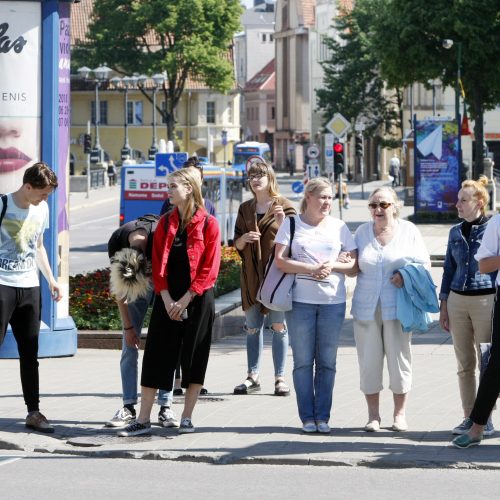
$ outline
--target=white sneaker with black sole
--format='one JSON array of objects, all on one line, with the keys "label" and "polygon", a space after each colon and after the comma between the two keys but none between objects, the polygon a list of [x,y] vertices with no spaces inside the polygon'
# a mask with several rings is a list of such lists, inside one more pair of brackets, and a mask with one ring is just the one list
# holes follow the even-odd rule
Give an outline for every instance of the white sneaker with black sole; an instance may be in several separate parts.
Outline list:
[{"label": "white sneaker with black sole", "polygon": [[195,428],[190,418],[183,418],[181,421],[178,431],[179,434],[189,433],[193,433],[195,430]]},{"label": "white sneaker with black sole", "polygon": [[135,421],[131,423],[125,428],[116,434],[121,437],[139,436],[140,435],[150,434],[151,430],[151,422],[141,423]]},{"label": "white sneaker with black sole", "polygon": [[179,422],[176,418],[174,412],[168,407],[162,407],[158,415],[158,424],[166,428],[179,427]]},{"label": "white sneaker with black sole", "polygon": [[136,417],[135,413],[132,413],[127,407],[123,407],[115,413],[112,419],[106,422],[105,425],[107,427],[123,427],[134,421]]}]

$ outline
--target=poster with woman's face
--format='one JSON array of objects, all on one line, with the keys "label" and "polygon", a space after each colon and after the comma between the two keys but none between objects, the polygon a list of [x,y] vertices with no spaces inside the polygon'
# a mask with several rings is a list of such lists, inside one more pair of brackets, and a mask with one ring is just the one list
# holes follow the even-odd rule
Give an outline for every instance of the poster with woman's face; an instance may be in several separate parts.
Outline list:
[{"label": "poster with woman's face", "polygon": [[15,1],[0,1],[0,192],[4,193],[13,191],[21,187],[24,170],[40,159],[40,135],[41,107],[40,103],[41,87],[40,63],[41,39],[41,2]]}]

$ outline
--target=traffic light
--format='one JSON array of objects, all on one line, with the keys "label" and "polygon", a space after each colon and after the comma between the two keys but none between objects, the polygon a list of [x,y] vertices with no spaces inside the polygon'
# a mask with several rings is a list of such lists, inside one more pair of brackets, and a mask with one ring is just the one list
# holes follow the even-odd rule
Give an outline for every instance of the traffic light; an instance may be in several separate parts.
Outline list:
[{"label": "traffic light", "polygon": [[355,138],[355,152],[356,156],[361,157],[363,156],[363,136],[361,135],[357,135]]},{"label": "traffic light", "polygon": [[90,153],[92,149],[91,140],[91,135],[89,134],[84,134],[84,139],[83,143],[84,151],[85,154],[90,154]]},{"label": "traffic light", "polygon": [[342,173],[345,171],[344,160],[344,147],[342,143],[335,143],[333,148],[334,150],[334,173],[337,175]]}]

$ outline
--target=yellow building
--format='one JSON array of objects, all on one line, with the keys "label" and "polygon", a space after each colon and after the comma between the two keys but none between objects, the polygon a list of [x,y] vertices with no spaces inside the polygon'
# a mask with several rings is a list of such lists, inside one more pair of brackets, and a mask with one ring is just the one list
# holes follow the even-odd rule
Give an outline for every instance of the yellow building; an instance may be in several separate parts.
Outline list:
[{"label": "yellow building", "polygon": [[[232,161],[232,150],[235,143],[240,142],[240,93],[236,86],[226,94],[211,91],[203,82],[193,79],[188,79],[180,101],[176,109],[176,149],[208,158],[211,162],[222,165],[224,159]],[[125,93],[122,85],[115,85],[109,81],[113,76],[121,76],[111,73],[107,81],[100,84],[98,94],[100,114],[99,141],[106,158],[121,163],[121,151],[125,142]],[[85,81],[80,75],[72,75],[71,88],[71,139],[70,158],[75,174],[80,174],[86,167],[87,158],[83,151],[84,135],[89,127],[92,138],[92,146],[95,142],[95,84],[91,81]],[[145,94],[138,88],[129,88],[128,93],[128,129],[129,143],[137,158],[141,157],[147,159],[149,150],[153,142],[153,106],[151,102],[154,84],[152,79],[148,78],[143,87]],[[72,8],[72,46],[78,40],[85,40],[88,22],[91,16],[92,0],[84,0]],[[167,130],[160,113],[156,111],[156,134],[157,144],[162,139],[167,140]],[[164,103],[163,91],[158,89],[156,99],[157,108],[163,109]],[[227,146],[222,145],[222,130],[227,131]]]}]

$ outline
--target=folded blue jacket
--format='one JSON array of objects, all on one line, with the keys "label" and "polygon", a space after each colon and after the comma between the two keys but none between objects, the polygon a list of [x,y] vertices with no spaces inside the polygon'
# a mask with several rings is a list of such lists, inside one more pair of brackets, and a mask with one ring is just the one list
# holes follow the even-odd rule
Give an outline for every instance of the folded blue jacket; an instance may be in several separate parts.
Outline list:
[{"label": "folded blue jacket", "polygon": [[426,332],[432,322],[429,312],[439,312],[439,306],[436,291],[436,287],[428,270],[422,264],[408,264],[398,270],[404,279],[404,286],[398,289],[397,294],[396,314],[398,319],[401,323],[404,332],[417,331]]}]

